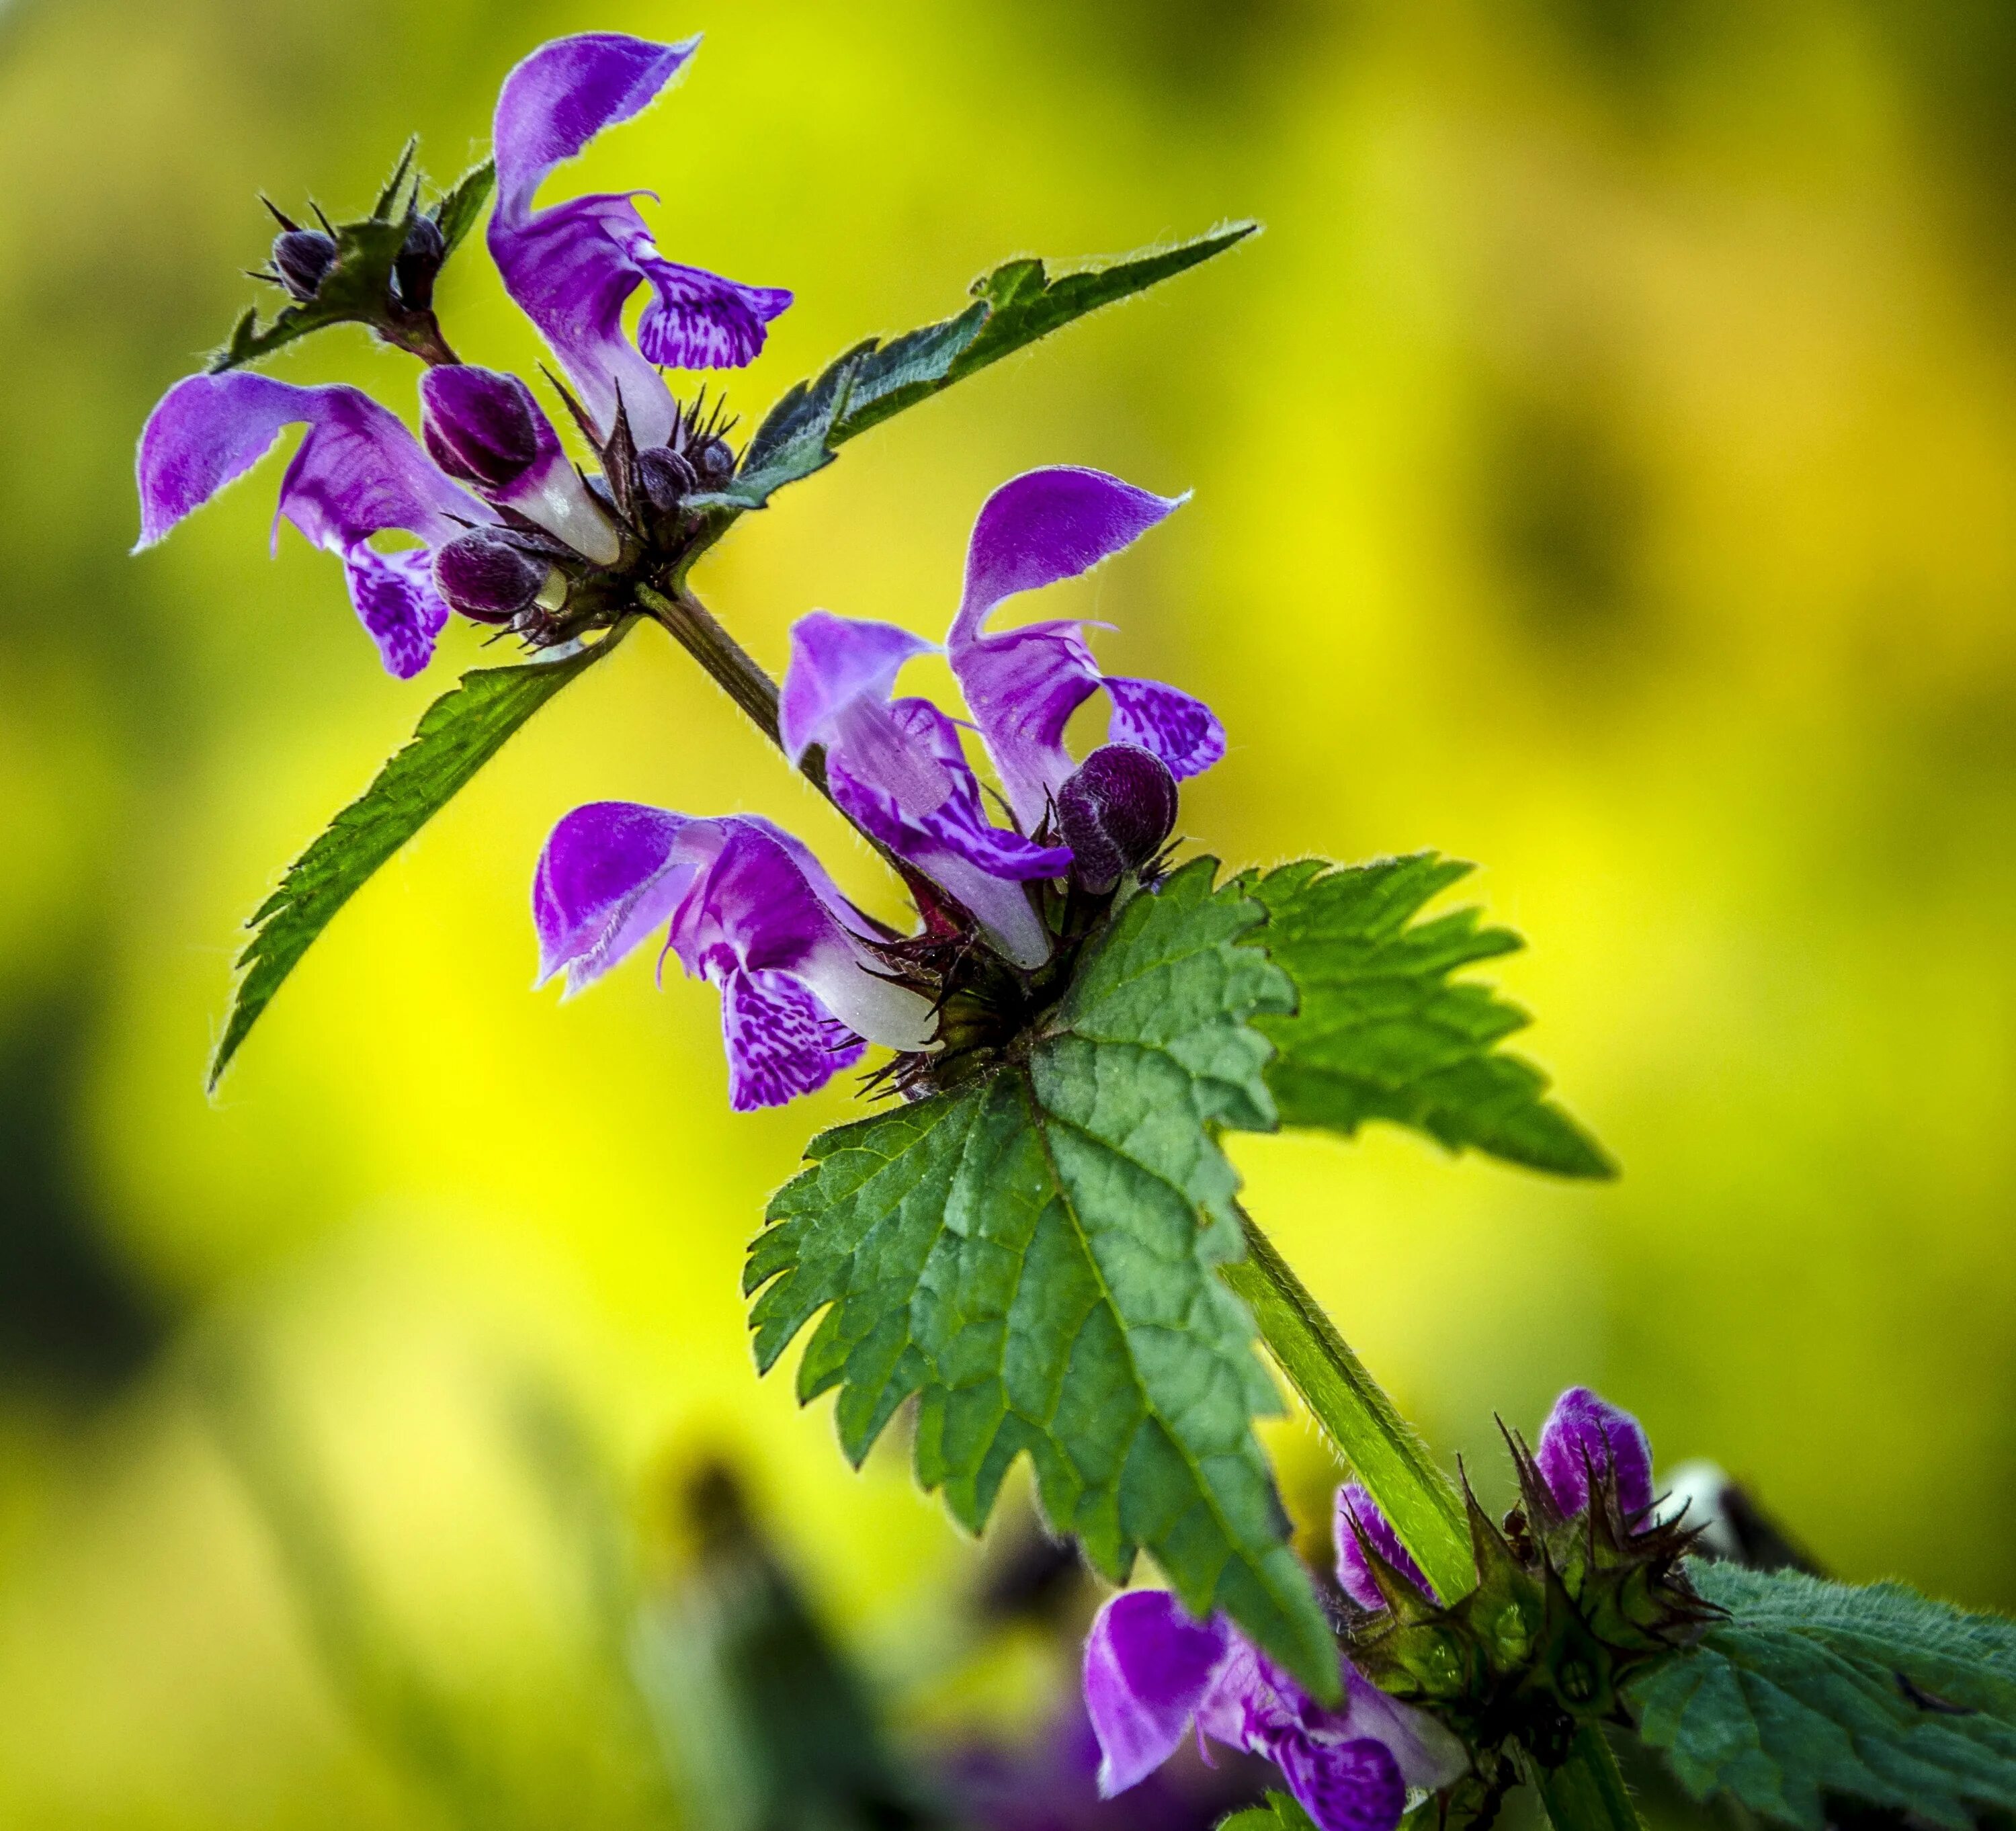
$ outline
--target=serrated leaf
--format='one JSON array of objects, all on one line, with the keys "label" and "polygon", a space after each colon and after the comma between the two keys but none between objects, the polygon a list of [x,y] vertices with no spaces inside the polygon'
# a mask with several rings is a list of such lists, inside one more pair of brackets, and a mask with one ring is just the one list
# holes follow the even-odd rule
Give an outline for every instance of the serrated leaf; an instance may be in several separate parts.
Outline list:
[{"label": "serrated leaf", "polygon": [[394,264],[407,234],[404,221],[367,221],[337,226],[337,257],[312,298],[287,305],[262,328],[254,308],[240,318],[225,346],[213,355],[207,368],[217,374],[264,358],[310,333],[341,322],[369,322],[383,315],[391,286]]},{"label": "serrated leaf", "polygon": [[1298,987],[1296,1013],[1259,1020],[1278,1052],[1267,1076],[1283,1123],[1352,1134],[1367,1120],[1386,1120],[1425,1133],[1454,1151],[1470,1147],[1511,1162],[1569,1177],[1608,1178],[1615,1167],[1587,1132],[1546,1095],[1549,1081],[1537,1067],[1496,1045],[1530,1022],[1528,1014],[1483,985],[1450,980],[1460,969],[1518,950],[1524,943],[1507,929],[1481,926],[1474,908],[1417,921],[1428,901],[1471,872],[1471,865],[1426,852],[1344,868],[1308,859],[1246,880],[1247,890],[1269,910],[1269,926],[1258,939]]},{"label": "serrated leaf", "polygon": [[213,1090],[256,1021],[304,954],[350,898],[487,763],[531,715],[621,641],[629,626],[624,624],[596,646],[561,660],[472,671],[426,710],[412,739],[383,765],[364,793],[337,815],[326,829],[288,867],[278,887],[247,921],[254,934],[236,962],[240,973],[223,1033],[211,1063],[207,1084]]},{"label": "serrated leaf", "polygon": [[1201,859],[1125,906],[1021,1059],[970,1085],[822,1135],[808,1148],[811,1166],[776,1195],[744,1273],[758,1359],[765,1371],[821,1311],[798,1368],[802,1401],[837,1387],[836,1417],[844,1450],[859,1463],[904,1400],[916,1396],[915,1471],[970,1530],[985,1523],[1010,1466],[1027,1451],[1047,1514],[1116,1582],[1145,1546],[1193,1611],[1223,1609],[1313,1687],[1335,1694],[1336,1649],[1305,1574],[1285,1543],[1286,1523],[1251,1419],[1279,1408],[1247,1312],[1215,1275],[1241,1249],[1234,1172],[1215,1139],[1219,1125],[1265,1128],[1273,1117],[1262,1074],[1269,1051],[1247,1020],[1287,1005],[1288,984],[1258,950],[1238,944],[1262,915],[1234,887],[1212,889],[1214,862]]},{"label": "serrated leaf", "polygon": [[1699,1564],[1691,1573],[1701,1593],[1730,1613],[1694,1647],[1640,1678],[1630,1693],[1643,1739],[1665,1752],[1678,1778],[1697,1800],[1723,1796],[1782,1822],[1820,1831],[1830,1797],[1909,1812],[1913,1822],[1965,1829],[1985,1811],[2016,1811],[2016,1621],[1962,1611],[1892,1582],[1856,1588],[1792,1573],[1759,1573],[1726,1564]]},{"label": "serrated leaf", "polygon": [[1245,221],[1167,249],[1106,261],[1051,279],[1042,260],[1025,257],[1004,264],[972,284],[976,302],[955,316],[884,342],[873,338],[846,351],[815,378],[795,385],[773,406],[752,438],[735,480],[723,491],[689,498],[694,506],[743,510],[760,509],[779,488],[807,477],[831,461],[837,446],[895,414],[1092,311],[1141,291],[1221,253],[1254,232],[1258,225]]},{"label": "serrated leaf", "polygon": [[443,196],[432,213],[444,239],[444,261],[452,254],[477,222],[495,186],[495,162],[488,159],[466,173]]}]

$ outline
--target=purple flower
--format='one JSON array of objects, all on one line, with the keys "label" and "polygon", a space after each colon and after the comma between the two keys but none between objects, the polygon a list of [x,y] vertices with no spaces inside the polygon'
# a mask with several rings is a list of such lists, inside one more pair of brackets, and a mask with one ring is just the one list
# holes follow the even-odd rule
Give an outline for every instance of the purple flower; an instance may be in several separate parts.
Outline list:
[{"label": "purple flower", "polygon": [[1341,1666],[1346,1693],[1341,1710],[1323,1708],[1221,1616],[1200,1624],[1165,1592],[1136,1590],[1109,1599],[1096,1617],[1085,1649],[1084,1685],[1087,1706],[1102,1753],[1099,1788],[1107,1797],[1133,1786],[1168,1760],[1190,1730],[1273,1761],[1320,1831],[1393,1831],[1404,1812],[1409,1788],[1437,1789],[1456,1779],[1468,1766],[1461,1744],[1432,1718],[1386,1696],[1346,1662]]},{"label": "purple flower", "polygon": [[1583,1387],[1575,1387],[1561,1394],[1543,1428],[1534,1460],[1563,1515],[1572,1517],[1589,1505],[1589,1474],[1614,1481],[1624,1529],[1633,1532],[1650,1524],[1654,1499],[1651,1457],[1648,1440],[1636,1419]]},{"label": "purple flower", "polygon": [[[499,197],[488,233],[490,249],[510,295],[538,326],[600,426],[610,429],[620,398],[640,447],[671,444],[678,412],[655,365],[691,369],[742,366],[761,350],[767,323],[792,303],[788,291],[743,286],[664,258],[632,200],[636,193],[590,194],[537,211],[532,207],[541,184],[556,167],[581,153],[603,128],[631,120],[647,107],[695,52],[697,38],[667,45],[609,32],[562,38],[537,49],[510,72],[500,93],[492,131]],[[625,304],[639,282],[653,287],[632,345],[621,324]]]},{"label": "purple flower", "polygon": [[565,455],[555,430],[522,380],[472,365],[452,365],[430,369],[421,381],[423,433],[427,451],[445,473],[477,490],[489,501],[510,508],[598,565],[611,566],[621,556],[621,542],[613,517],[591,495],[579,472]]},{"label": "purple flower", "polygon": [[453,538],[470,524],[492,522],[491,512],[439,473],[398,418],[355,388],[340,386],[302,387],[246,372],[191,376],[173,387],[153,411],[142,434],[136,465],[142,522],[136,551],[155,545],[178,523],[265,455],[286,426],[303,422],[309,429],[281,484],[278,513],[344,562],[353,604],[391,673],[407,678],[426,666],[448,612],[431,578],[427,551],[380,554],[366,544],[370,535],[394,528],[416,535],[430,548]]},{"label": "purple flower", "polygon": [[1374,1611],[1388,1606],[1364,1549],[1366,1541],[1427,1599],[1439,1603],[1440,1598],[1371,1495],[1361,1484],[1352,1481],[1339,1488],[1334,1502],[1334,1531],[1338,1584],[1359,1607]]},{"label": "purple flower", "polygon": [[1102,687],[1111,703],[1107,739],[1150,750],[1179,780],[1207,769],[1225,754],[1223,728],[1203,703],[1157,682],[1104,674],[1096,664],[1078,621],[1051,621],[992,635],[987,627],[993,611],[1010,596],[1081,574],[1127,546],[1187,499],[1161,498],[1095,469],[1059,466],[1029,472],[1000,487],[983,505],[969,542],[963,595],[949,638],[948,653],[971,713],[993,758],[1016,817],[1033,832],[1074,768],[1063,736],[1071,713]]},{"label": "purple flower", "polygon": [[891,698],[895,678],[906,661],[937,646],[893,625],[813,612],[796,622],[779,707],[780,739],[794,764],[815,743],[824,748],[828,783],[839,806],[866,831],[927,876],[964,906],[1004,956],[1027,968],[1041,965],[1049,952],[1049,937],[1022,886],[1031,880],[1061,877],[1071,865],[1068,850],[1039,845],[988,821],[977,778],[964,757],[956,722],[925,700]]},{"label": "purple flower", "polygon": [[891,980],[866,940],[873,925],[846,900],[806,847],[769,822],[750,815],[701,819],[637,804],[607,802],[579,807],[563,818],[547,841],[536,871],[532,903],[541,950],[540,984],[563,970],[570,995],[600,977],[664,924],[666,949],[677,955],[688,975],[707,979],[720,990],[733,1106],[740,1110],[780,1103],[815,1088],[859,1059],[867,1041],[907,1051],[927,1041],[934,1016],[928,1001]]}]

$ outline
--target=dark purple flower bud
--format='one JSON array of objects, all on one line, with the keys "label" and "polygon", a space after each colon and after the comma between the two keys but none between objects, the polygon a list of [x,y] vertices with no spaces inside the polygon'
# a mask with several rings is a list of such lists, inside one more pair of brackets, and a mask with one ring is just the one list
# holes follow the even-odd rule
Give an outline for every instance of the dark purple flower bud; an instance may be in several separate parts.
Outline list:
[{"label": "dark purple flower bud", "polygon": [[477,622],[505,624],[535,601],[555,572],[549,563],[504,534],[491,530],[476,528],[445,544],[435,552],[434,578],[442,598],[457,611]]},{"label": "dark purple flower bud", "polygon": [[733,475],[736,458],[725,439],[711,436],[693,448],[689,455],[704,487],[714,488],[725,484]]},{"label": "dark purple flower bud", "polygon": [[647,448],[637,454],[636,472],[643,494],[655,511],[662,515],[671,513],[686,495],[699,487],[699,474],[686,455],[665,447]]},{"label": "dark purple flower bud", "polygon": [[394,282],[400,301],[409,310],[424,311],[431,308],[434,284],[447,254],[444,236],[432,217],[416,214],[410,219],[403,246],[394,264]]},{"label": "dark purple flower bud", "polygon": [[1140,746],[1121,743],[1104,745],[1091,754],[1057,793],[1056,804],[1059,835],[1074,854],[1073,877],[1082,887],[1096,894],[1113,889],[1125,871],[1139,867],[1157,854],[1174,828],[1178,806],[1176,782],[1161,759]]},{"label": "dark purple flower bud", "polygon": [[441,469],[456,479],[492,492],[509,490],[545,454],[543,419],[527,388],[517,378],[469,365],[438,366],[427,372],[423,397],[423,433],[428,451]]},{"label": "dark purple flower bud", "polygon": [[272,264],[290,294],[298,302],[312,299],[337,259],[337,248],[333,238],[320,231],[290,228],[275,237],[271,251]]}]

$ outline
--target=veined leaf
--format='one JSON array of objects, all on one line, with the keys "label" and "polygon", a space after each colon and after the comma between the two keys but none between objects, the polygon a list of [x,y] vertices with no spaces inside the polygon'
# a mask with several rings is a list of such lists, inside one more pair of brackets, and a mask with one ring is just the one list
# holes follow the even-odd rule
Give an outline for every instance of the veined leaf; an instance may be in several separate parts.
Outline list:
[{"label": "veined leaf", "polygon": [[364,793],[337,815],[323,833],[287,869],[279,886],[247,921],[254,934],[236,962],[240,973],[225,1029],[211,1062],[207,1085],[214,1089],[247,1034],[305,952],[349,898],[463,787],[537,710],[622,640],[630,625],[625,623],[597,645],[563,659],[470,671],[425,711],[412,738],[383,767]]},{"label": "veined leaf", "polygon": [[436,205],[432,214],[444,238],[444,259],[452,255],[480,219],[482,210],[495,185],[495,162],[488,159],[465,174]]},{"label": "veined leaf", "polygon": [[761,508],[776,490],[810,475],[831,461],[839,444],[958,381],[1100,308],[1147,289],[1226,250],[1254,232],[1258,225],[1244,221],[1168,249],[1102,262],[1052,279],[1041,259],[1024,258],[1008,262],[974,282],[974,303],[954,317],[887,340],[871,339],[847,351],[813,380],[797,384],[773,406],[752,438],[736,478],[723,491],[689,498],[697,506],[745,510]]},{"label": "veined leaf", "polygon": [[1253,1320],[1215,1274],[1242,1250],[1234,1172],[1215,1137],[1220,1124],[1267,1128],[1273,1117],[1262,1074],[1269,1049],[1247,1020],[1288,1005],[1289,985],[1258,949],[1239,945],[1262,914],[1235,887],[1212,889],[1214,862],[1201,859],[1125,905],[1027,1051],[977,1082],[822,1135],[808,1148],[811,1166],[775,1197],[745,1272],[758,1361],[765,1371],[820,1311],[798,1369],[801,1401],[837,1387],[837,1422],[844,1451],[859,1463],[905,1399],[917,1398],[915,1472],[970,1530],[985,1524],[1009,1467],[1026,1450],[1049,1517],[1118,1582],[1145,1546],[1192,1611],[1223,1609],[1312,1687],[1335,1696],[1336,1648],[1303,1570],[1285,1543],[1286,1523],[1251,1420],[1279,1405],[1254,1349]]},{"label": "veined leaf", "polygon": [[1652,1671],[1632,1689],[1643,1739],[1665,1750],[1679,1780],[1697,1800],[1724,1797],[1782,1822],[1818,1831],[1830,1816],[1824,1802],[1836,1797],[1910,1813],[1912,1821],[1967,1831],[1985,1811],[2016,1811],[2016,1621],[1961,1611],[1892,1582],[1854,1588],[1792,1573],[1762,1574],[1724,1564],[1701,1564],[1692,1573],[1700,1593],[1730,1612],[1694,1647]]},{"label": "veined leaf", "polygon": [[1353,1134],[1366,1120],[1383,1119],[1423,1131],[1453,1150],[1470,1147],[1510,1161],[1568,1176],[1607,1178],[1615,1167],[1589,1135],[1546,1096],[1547,1077],[1534,1066],[1496,1046],[1530,1021],[1527,1013],[1483,985],[1450,980],[1459,969],[1520,949],[1521,938],[1506,929],[1482,926],[1471,908],[1420,922],[1414,919],[1429,899],[1471,872],[1471,865],[1426,852],[1342,868],[1309,859],[1244,881],[1244,888],[1269,911],[1269,925],[1257,940],[1294,983],[1299,999],[1294,1015],[1264,1016],[1258,1023],[1279,1051],[1266,1077],[1284,1123]]},{"label": "veined leaf", "polygon": [[1298,1802],[1288,1794],[1275,1790],[1266,1793],[1263,1804],[1243,1809],[1222,1821],[1216,1831],[1317,1831],[1313,1822]]}]

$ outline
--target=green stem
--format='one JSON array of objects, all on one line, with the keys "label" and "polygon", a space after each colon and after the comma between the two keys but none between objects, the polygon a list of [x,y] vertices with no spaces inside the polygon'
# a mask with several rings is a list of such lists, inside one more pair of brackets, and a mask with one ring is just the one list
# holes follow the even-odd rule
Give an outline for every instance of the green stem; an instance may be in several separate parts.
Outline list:
[{"label": "green stem", "polygon": [[1579,1731],[1567,1760],[1557,1768],[1542,1771],[1537,1776],[1539,1789],[1549,1818],[1556,1831],[1643,1831],[1643,1823],[1631,1800],[1613,1752],[1600,1725],[1586,1724]]},{"label": "green stem", "polygon": [[[1220,1269],[1224,1281],[1249,1307],[1273,1359],[1356,1473],[1445,1601],[1452,1601],[1474,1587],[1476,1575],[1463,1500],[1420,1436],[1406,1422],[1264,1232],[1242,1210],[1247,1257]],[[1539,1790],[1556,1831],[1643,1831],[1600,1728],[1586,1726],[1561,1766],[1539,1775]]]},{"label": "green stem", "polygon": [[1476,1577],[1463,1503],[1420,1436],[1406,1421],[1258,1225],[1241,1210],[1247,1257],[1221,1269],[1223,1279],[1250,1308],[1274,1361],[1355,1470],[1445,1601],[1453,1601],[1475,1586]]}]

